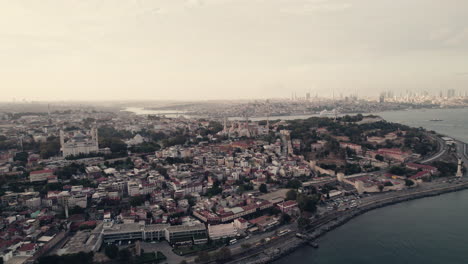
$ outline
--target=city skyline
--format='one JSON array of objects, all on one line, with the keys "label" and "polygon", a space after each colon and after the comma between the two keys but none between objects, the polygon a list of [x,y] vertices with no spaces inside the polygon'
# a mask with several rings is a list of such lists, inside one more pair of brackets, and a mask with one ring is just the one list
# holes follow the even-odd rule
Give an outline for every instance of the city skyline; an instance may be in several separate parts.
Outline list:
[{"label": "city skyline", "polygon": [[2,80],[2,101],[23,100],[34,101],[101,100],[204,100],[290,98],[291,93],[317,95],[330,98],[333,90],[335,95],[356,93],[377,98],[381,92],[391,90],[397,95],[406,91],[428,91],[433,94],[450,89],[465,92],[468,86],[468,63],[464,59],[468,51],[468,20],[464,15],[468,2],[456,1],[449,4],[438,0],[424,1],[354,1],[350,0],[244,1],[214,0],[186,1],[43,1],[39,4],[31,1],[18,1],[3,3],[0,31],[0,67],[5,74]]}]

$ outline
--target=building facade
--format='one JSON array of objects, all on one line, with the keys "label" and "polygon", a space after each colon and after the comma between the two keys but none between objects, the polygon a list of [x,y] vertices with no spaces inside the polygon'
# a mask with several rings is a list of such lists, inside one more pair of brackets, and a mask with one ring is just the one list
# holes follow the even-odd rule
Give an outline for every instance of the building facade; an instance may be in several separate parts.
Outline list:
[{"label": "building facade", "polygon": [[63,157],[67,157],[67,156],[83,154],[96,153],[99,151],[98,138],[98,130],[94,127],[88,133],[84,134],[78,131],[66,132],[60,129],[60,137],[61,149]]}]

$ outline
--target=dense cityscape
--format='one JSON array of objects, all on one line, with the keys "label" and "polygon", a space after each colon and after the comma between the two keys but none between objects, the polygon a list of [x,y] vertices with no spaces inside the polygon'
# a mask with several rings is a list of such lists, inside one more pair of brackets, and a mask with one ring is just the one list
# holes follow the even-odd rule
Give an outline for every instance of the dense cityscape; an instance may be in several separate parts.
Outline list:
[{"label": "dense cityscape", "polygon": [[[221,118],[228,117],[237,119],[246,117],[275,119],[275,117],[309,115],[316,114],[322,116],[330,116],[353,113],[370,113],[394,110],[419,109],[462,108],[468,106],[468,93],[460,91],[457,94],[455,89],[450,89],[445,92],[442,92],[438,95],[431,95],[427,92],[419,93],[414,93],[408,92],[403,95],[395,96],[393,91],[382,92],[379,97],[360,97],[356,94],[352,94],[345,96],[342,94],[331,97],[323,97],[313,96],[309,93],[305,93],[305,96],[297,96],[296,92],[289,99],[276,99],[232,101],[186,102],[182,103],[178,102],[170,102],[164,103],[160,106],[152,106],[151,103],[145,104],[145,109],[159,111],[162,113],[176,113],[196,117],[202,117]],[[140,104],[134,104],[140,107]]]},{"label": "dense cityscape", "polygon": [[376,264],[468,264],[468,209],[468,159],[468,1],[430,0],[48,0],[0,1],[0,226],[0,264]]},{"label": "dense cityscape", "polygon": [[362,210],[371,204],[377,204],[390,197],[467,185],[462,177],[466,171],[464,164],[468,164],[463,143],[431,131],[388,122],[376,115],[333,115],[294,120],[249,120],[248,116],[241,120],[201,118],[169,117],[162,115],[138,115],[125,111],[100,110],[77,106],[66,110],[61,106],[47,105],[47,112],[30,112],[32,106],[43,108],[44,104],[14,104],[29,111],[3,112],[0,116],[0,157],[2,220],[1,244],[3,261],[7,263],[61,263],[65,261],[95,262],[130,261],[137,263],[164,261],[171,263],[198,263],[239,261],[240,256],[258,258],[260,253],[272,259],[286,249],[281,243],[292,245],[313,241],[314,233],[320,226],[337,221],[337,217]]}]

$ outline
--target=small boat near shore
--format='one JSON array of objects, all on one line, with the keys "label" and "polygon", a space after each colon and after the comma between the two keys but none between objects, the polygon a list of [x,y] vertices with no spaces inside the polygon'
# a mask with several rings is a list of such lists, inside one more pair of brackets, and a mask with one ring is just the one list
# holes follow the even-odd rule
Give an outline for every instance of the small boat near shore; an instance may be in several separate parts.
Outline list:
[{"label": "small boat near shore", "polygon": [[315,249],[317,249],[319,246],[319,244],[315,242],[308,242],[308,245]]},{"label": "small boat near shore", "polygon": [[439,122],[444,120],[441,119],[432,119],[428,121],[435,122]]}]

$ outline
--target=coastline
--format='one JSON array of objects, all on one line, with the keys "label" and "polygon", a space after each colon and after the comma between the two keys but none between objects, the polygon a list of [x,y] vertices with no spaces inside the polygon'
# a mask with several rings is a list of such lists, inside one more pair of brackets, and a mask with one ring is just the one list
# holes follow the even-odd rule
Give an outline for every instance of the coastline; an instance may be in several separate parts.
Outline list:
[{"label": "coastline", "polygon": [[[200,115],[193,112],[186,111],[182,110],[168,109],[156,109],[149,107],[142,107],[126,106],[128,107],[123,107],[119,110],[121,111],[133,113],[139,115],[150,115],[152,114],[157,115],[159,114],[172,116],[176,115],[177,116],[181,115],[190,118],[214,118],[207,115]],[[468,109],[468,106],[458,106],[454,107],[439,108],[431,107],[411,108],[397,109],[377,110],[373,111],[351,112],[346,112],[338,113],[337,116],[354,115],[360,114],[365,115],[378,115],[383,112],[403,112],[417,110],[443,110],[464,109]],[[320,112],[315,112],[313,113],[296,113],[280,114],[268,116],[251,116],[250,120],[256,121],[260,121],[268,119],[274,120],[278,119],[283,120],[306,119],[312,117],[331,117],[321,115]],[[228,119],[231,120],[244,120],[246,117],[236,116],[229,116]]]},{"label": "coastline", "polygon": [[[403,194],[393,197],[387,198],[363,205],[351,211],[347,211],[327,221],[315,229],[307,233],[308,237],[307,239],[300,239],[291,234],[278,243],[267,245],[262,250],[250,253],[248,252],[244,252],[239,255],[242,257],[228,263],[239,263],[259,264],[270,263],[280,259],[290,254],[301,247],[306,246],[311,242],[325,235],[329,232],[346,223],[354,218],[364,214],[369,211],[400,203],[413,200],[436,196],[448,193],[460,191],[468,189],[468,181],[447,187],[418,191],[410,193]],[[273,251],[277,248],[281,250],[263,258],[248,260],[266,251],[269,249]]]}]

